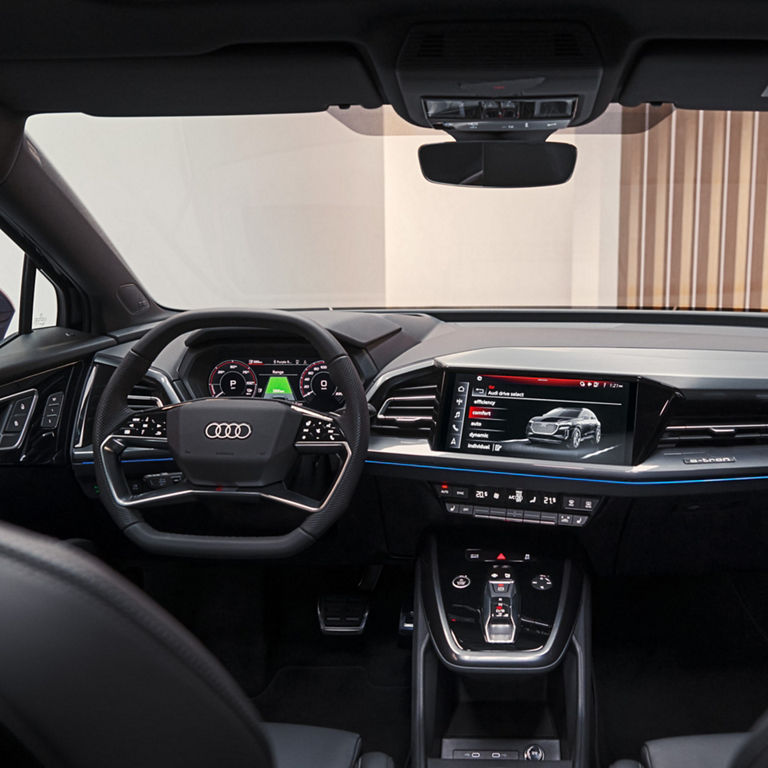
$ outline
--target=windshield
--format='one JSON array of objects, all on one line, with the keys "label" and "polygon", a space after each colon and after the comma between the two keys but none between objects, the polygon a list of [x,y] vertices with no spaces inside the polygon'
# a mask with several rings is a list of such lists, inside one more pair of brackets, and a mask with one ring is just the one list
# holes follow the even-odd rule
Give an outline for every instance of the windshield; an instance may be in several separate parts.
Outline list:
[{"label": "windshield", "polygon": [[420,173],[416,150],[424,143],[450,140],[444,134],[410,126],[390,108],[291,115],[178,118],[97,118],[80,115],[39,115],[28,120],[28,133],[74,189],[156,301],[173,308],[228,307],[559,307],[759,309],[766,308],[768,149],[768,118],[752,113],[673,111],[653,126],[652,108],[613,109],[596,124],[562,132],[553,138],[575,144],[579,154],[573,178],[561,186],[511,190],[452,187],[428,183]]}]

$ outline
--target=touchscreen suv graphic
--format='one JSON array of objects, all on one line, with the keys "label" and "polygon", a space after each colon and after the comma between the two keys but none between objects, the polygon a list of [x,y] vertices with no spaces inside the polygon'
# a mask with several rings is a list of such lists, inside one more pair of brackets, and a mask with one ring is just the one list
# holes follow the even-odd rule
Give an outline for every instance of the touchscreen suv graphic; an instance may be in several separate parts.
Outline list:
[{"label": "touchscreen suv graphic", "polygon": [[557,407],[541,415],[531,418],[526,427],[526,436],[529,442],[559,443],[573,449],[577,448],[586,440],[594,440],[595,445],[599,444],[602,436],[601,423],[589,408]]}]

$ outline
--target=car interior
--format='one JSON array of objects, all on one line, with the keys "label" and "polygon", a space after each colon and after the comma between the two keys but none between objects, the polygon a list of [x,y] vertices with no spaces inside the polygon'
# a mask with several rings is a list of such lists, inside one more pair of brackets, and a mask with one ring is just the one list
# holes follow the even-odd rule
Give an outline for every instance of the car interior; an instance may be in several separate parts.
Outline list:
[{"label": "car interior", "polygon": [[478,768],[529,761],[553,768],[757,768],[768,761],[768,285],[768,4],[747,1],[476,0],[358,0],[25,0],[0,10],[0,550],[0,763],[21,768]]}]

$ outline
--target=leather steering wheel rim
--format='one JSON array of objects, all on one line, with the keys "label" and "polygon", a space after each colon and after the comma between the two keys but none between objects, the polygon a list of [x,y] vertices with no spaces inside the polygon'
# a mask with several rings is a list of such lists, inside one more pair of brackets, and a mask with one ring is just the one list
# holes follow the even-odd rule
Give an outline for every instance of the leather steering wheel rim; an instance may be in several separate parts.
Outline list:
[{"label": "leather steering wheel rim", "polygon": [[[367,401],[361,380],[351,360],[337,339],[315,322],[303,316],[276,310],[232,310],[183,311],[160,323],[143,336],[127,353],[108,382],[96,408],[94,422],[94,455],[97,481],[101,490],[100,499],[122,532],[143,549],[159,554],[215,558],[279,558],[294,555],[314,543],[346,510],[363,469],[369,436],[369,418]],[[161,531],[148,524],[140,510],[121,503],[113,492],[103,452],[100,448],[122,421],[131,413],[126,406],[128,394],[147,372],[157,355],[176,337],[192,331],[217,327],[242,327],[291,332],[309,342],[326,362],[329,371],[344,398],[344,407],[337,417],[349,450],[347,463],[321,508],[307,516],[303,523],[288,533],[274,536],[221,536],[185,534]]]}]

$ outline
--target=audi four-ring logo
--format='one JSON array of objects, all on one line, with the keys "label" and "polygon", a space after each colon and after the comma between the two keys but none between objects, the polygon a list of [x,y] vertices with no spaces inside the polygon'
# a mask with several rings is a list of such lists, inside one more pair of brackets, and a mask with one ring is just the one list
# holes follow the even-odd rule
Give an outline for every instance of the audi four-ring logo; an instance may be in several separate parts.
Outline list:
[{"label": "audi four-ring logo", "polygon": [[247,423],[237,423],[233,422],[227,423],[211,422],[205,428],[205,436],[210,439],[247,439],[252,433],[251,425]]}]

